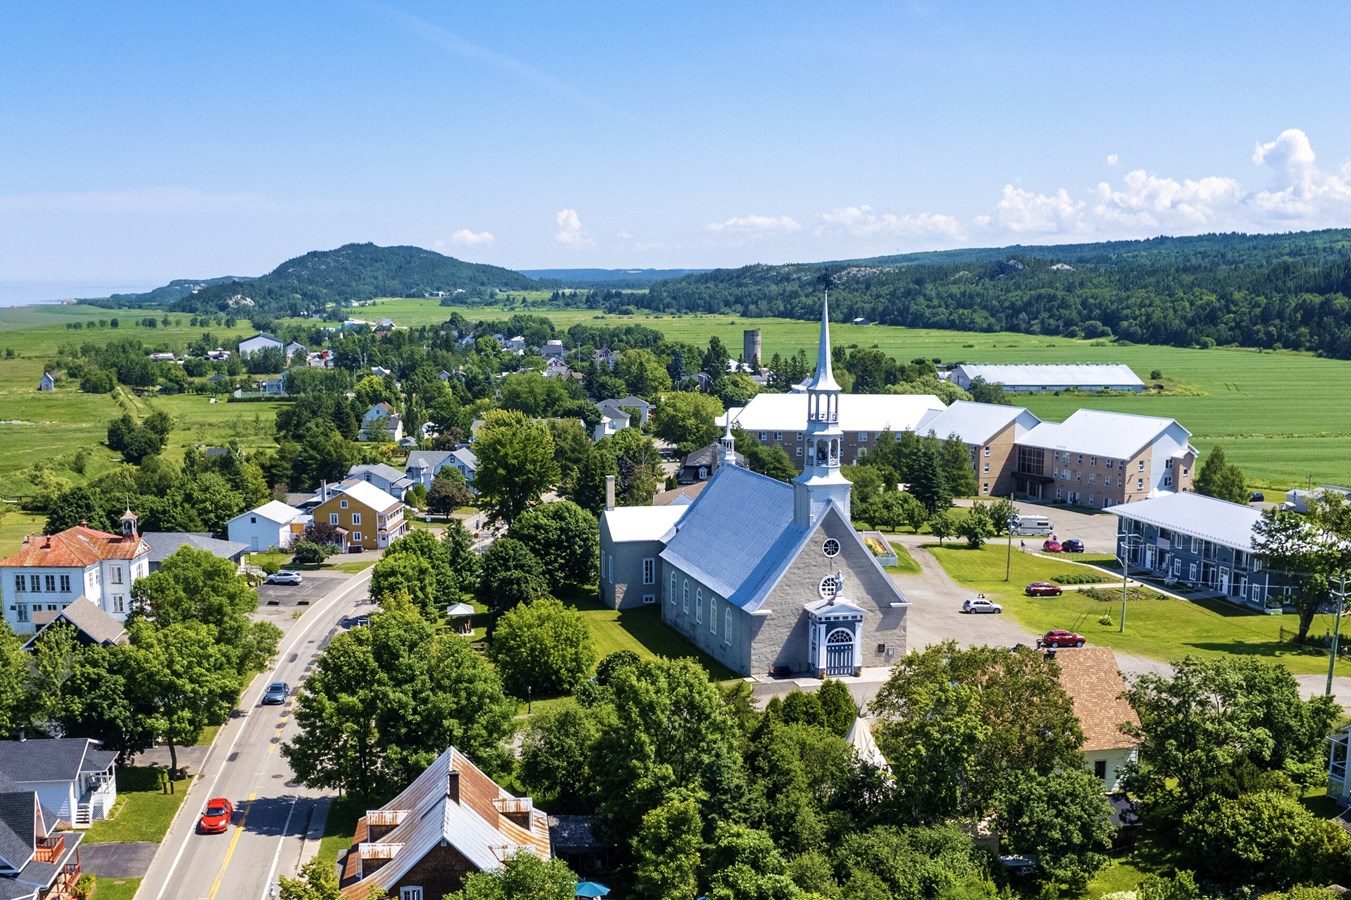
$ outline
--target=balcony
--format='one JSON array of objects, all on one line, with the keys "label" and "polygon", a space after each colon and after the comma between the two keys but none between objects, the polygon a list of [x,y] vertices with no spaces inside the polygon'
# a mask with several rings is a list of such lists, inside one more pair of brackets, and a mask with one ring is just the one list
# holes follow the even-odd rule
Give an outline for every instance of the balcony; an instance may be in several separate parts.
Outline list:
[{"label": "balcony", "polygon": [[34,858],[35,862],[51,864],[58,862],[65,853],[65,843],[64,834],[59,833],[45,837],[39,838],[35,841]]},{"label": "balcony", "polygon": [[358,850],[359,855],[362,860],[391,860],[404,847],[403,843],[391,842],[364,842],[359,845]]}]

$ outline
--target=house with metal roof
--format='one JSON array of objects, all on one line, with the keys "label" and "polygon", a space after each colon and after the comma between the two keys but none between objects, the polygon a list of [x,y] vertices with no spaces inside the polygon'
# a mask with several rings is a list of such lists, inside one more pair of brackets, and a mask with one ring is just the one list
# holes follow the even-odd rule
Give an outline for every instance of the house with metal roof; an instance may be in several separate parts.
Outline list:
[{"label": "house with metal roof", "polygon": [[1079,719],[1084,738],[1080,748],[1085,757],[1085,765],[1102,783],[1104,792],[1120,791],[1123,771],[1128,764],[1137,761],[1140,741],[1122,729],[1140,724],[1139,717],[1124,696],[1126,687],[1112,650],[1105,647],[1087,647],[1068,652],[1056,653],[1055,660],[1058,680],[1071,699],[1075,715]]},{"label": "house with metal roof", "polygon": [[86,598],[81,597],[58,611],[41,610],[32,614],[33,623],[36,629],[34,635],[25,642],[22,649],[30,652],[48,629],[66,626],[73,628],[75,640],[82,646],[96,645],[105,646],[128,643],[128,637],[124,623],[112,617]]},{"label": "house with metal roof", "polygon": [[246,357],[258,352],[269,350],[283,350],[285,343],[272,335],[262,332],[248,339],[241,340],[239,344],[239,353],[241,357]]},{"label": "house with metal roof", "polygon": [[[843,396],[832,374],[827,305],[823,303],[817,370],[805,393],[786,397],[806,410],[802,423],[805,470],[791,485],[737,466],[731,434],[724,435],[722,462],[694,501],[683,507],[651,507],[638,514],[615,509],[605,511],[600,552],[618,557],[624,544],[661,546],[650,566],[644,556],[639,583],[628,567],[608,564],[603,590],[610,603],[651,595],[661,605],[662,621],[729,668],[741,674],[855,675],[868,666],[888,666],[905,653],[905,618],[908,602],[852,527],[850,513],[851,484],[839,470],[844,461]],[[675,523],[661,535],[662,516]]]},{"label": "house with metal roof", "polygon": [[76,832],[58,830],[59,818],[39,801],[37,793],[30,788],[22,787],[0,774],[0,900],[53,900],[70,896],[81,874],[79,847],[84,835]]},{"label": "house with metal roof", "polygon": [[93,821],[106,818],[117,799],[115,776],[116,752],[102,749],[101,742],[87,738],[62,738],[0,741],[0,773],[21,789],[35,791],[42,806],[73,827],[85,828]]},{"label": "house with metal roof", "polygon": [[392,496],[402,498],[408,489],[412,487],[413,481],[405,472],[387,464],[380,463],[376,464],[363,464],[351,466],[347,474],[349,479],[358,479],[371,484]]},{"label": "house with metal roof", "polygon": [[916,431],[921,434],[933,433],[942,440],[957,435],[967,446],[981,495],[1006,496],[1013,490],[1013,472],[1018,441],[1029,431],[1040,423],[1040,419],[1024,408],[1020,407],[957,400],[945,409],[931,411],[917,424]]},{"label": "house with metal roof", "polygon": [[57,613],[81,598],[85,598],[119,621],[124,621],[130,609],[130,588],[135,580],[148,574],[150,549],[137,531],[135,514],[128,510],[122,518],[122,533],[114,534],[96,530],[82,524],[51,535],[32,535],[25,537],[19,551],[0,561],[0,600],[3,604],[5,620],[16,633],[29,636],[37,630],[32,616],[39,612]]},{"label": "house with metal roof", "polygon": [[306,514],[301,510],[280,501],[273,500],[259,507],[236,516],[227,522],[227,534],[229,541],[246,545],[250,552],[266,551],[271,548],[288,549],[303,531]]},{"label": "house with metal roof", "polygon": [[1061,423],[1042,422],[1029,430],[1017,441],[1017,455],[1013,473],[1014,490],[1032,499],[1099,508],[1137,501],[1167,493],[1191,490],[1197,452],[1190,442],[1190,432],[1173,419],[1096,410],[1080,409]]},{"label": "house with metal roof", "polygon": [[221,540],[214,537],[208,532],[197,533],[183,532],[146,532],[141,535],[150,548],[149,565],[150,572],[159,571],[164,561],[185,546],[208,552],[217,557],[228,561],[238,566],[242,565],[244,555],[251,549],[249,544],[239,541]]},{"label": "house with metal roof", "polygon": [[465,875],[500,868],[508,857],[523,849],[547,861],[551,856],[548,814],[535,808],[530,798],[512,796],[476,767],[469,758],[453,747],[446,750],[398,796],[378,809],[370,810],[358,822],[352,846],[342,861],[340,882],[343,898],[365,900],[373,887],[383,890],[392,898],[438,899],[461,889]]},{"label": "house with metal roof", "polygon": [[1259,509],[1189,492],[1160,496],[1106,509],[1118,517],[1117,553],[1126,553],[1133,571],[1149,574],[1168,583],[1174,582],[1219,593],[1235,604],[1273,613],[1281,612],[1295,590],[1294,580],[1285,573],[1267,568],[1254,547],[1254,529],[1262,517]]},{"label": "house with metal roof", "polygon": [[978,378],[989,384],[998,384],[1009,393],[1035,393],[1074,390],[1089,392],[1106,391],[1143,392],[1145,383],[1125,364],[959,364],[952,369],[948,379],[965,391]]}]

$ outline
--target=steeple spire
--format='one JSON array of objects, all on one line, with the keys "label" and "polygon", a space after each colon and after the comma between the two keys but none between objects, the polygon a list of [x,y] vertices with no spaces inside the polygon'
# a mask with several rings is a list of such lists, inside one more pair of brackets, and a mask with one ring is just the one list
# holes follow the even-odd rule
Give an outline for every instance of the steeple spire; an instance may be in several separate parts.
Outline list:
[{"label": "steeple spire", "polygon": [[829,331],[828,292],[827,287],[823,303],[819,340],[817,365],[814,377],[807,385],[809,390],[813,389],[839,392],[840,388],[833,377],[832,362]]},{"label": "steeple spire", "polygon": [[722,452],[720,465],[733,466],[737,465],[735,446],[735,440],[732,433],[731,422],[731,417],[729,413],[724,435],[721,440]]},{"label": "steeple spire", "polygon": [[841,473],[843,434],[839,426],[839,406],[841,389],[832,374],[827,294],[823,302],[816,374],[807,385],[807,419],[804,437],[804,471],[795,481],[795,519],[805,527],[815,523],[831,504],[836,505],[849,521],[851,484]]}]

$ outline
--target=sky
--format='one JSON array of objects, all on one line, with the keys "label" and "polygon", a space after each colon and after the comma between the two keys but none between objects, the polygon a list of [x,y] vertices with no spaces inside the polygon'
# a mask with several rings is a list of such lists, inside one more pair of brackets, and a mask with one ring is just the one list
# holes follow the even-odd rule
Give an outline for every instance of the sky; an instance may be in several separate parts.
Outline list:
[{"label": "sky", "polygon": [[0,10],[0,283],[157,285],[173,278],[263,274],[290,257],[351,242],[409,244],[511,268],[718,267],[838,259],[953,247],[1047,244],[1225,231],[1276,232],[1351,226],[1350,3],[1226,3],[856,2],[587,3],[333,0],[281,2],[111,4],[6,0]]}]

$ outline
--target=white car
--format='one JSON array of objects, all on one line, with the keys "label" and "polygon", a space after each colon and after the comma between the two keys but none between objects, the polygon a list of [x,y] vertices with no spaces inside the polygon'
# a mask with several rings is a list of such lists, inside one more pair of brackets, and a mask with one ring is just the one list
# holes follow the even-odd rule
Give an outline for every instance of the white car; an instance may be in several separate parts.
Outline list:
[{"label": "white car", "polygon": [[301,573],[291,570],[281,570],[266,577],[266,583],[270,584],[287,585],[300,585],[302,581]]},{"label": "white car", "polygon": [[982,597],[980,598],[969,598],[964,601],[961,610],[964,613],[989,613],[998,614],[1002,613],[1003,609],[1001,605]]}]

